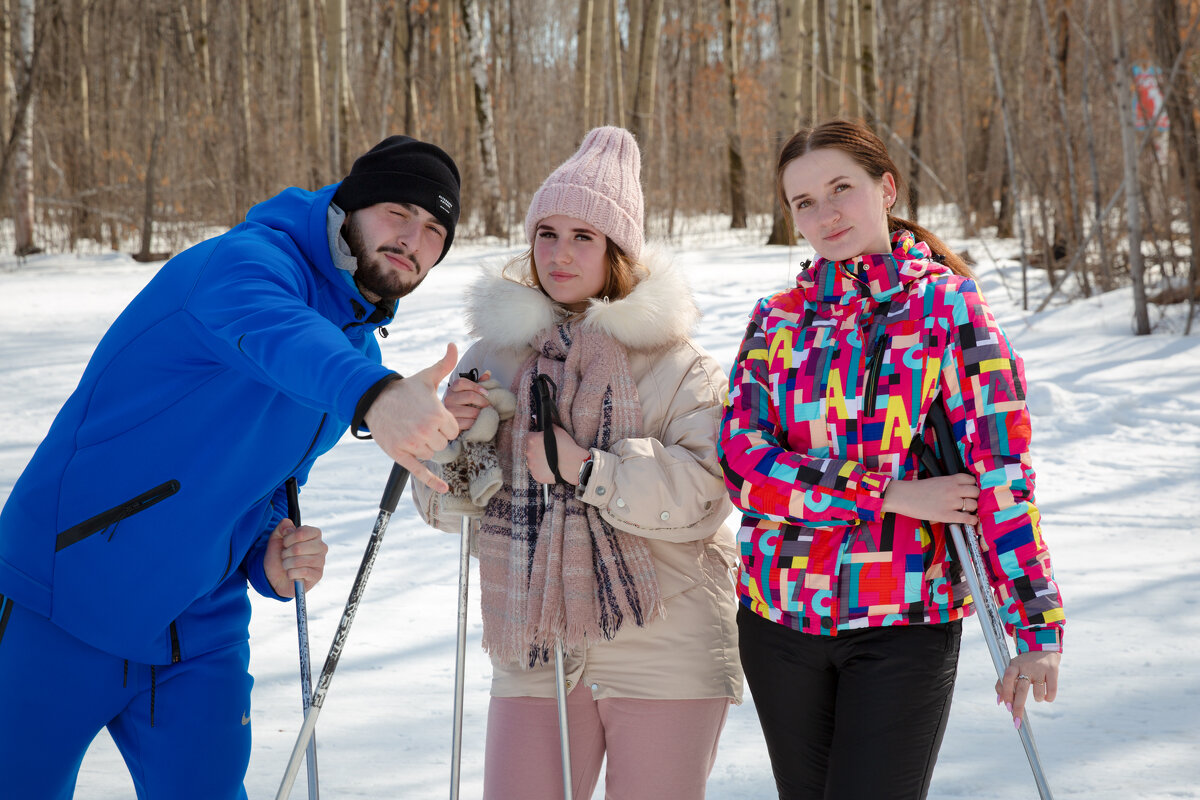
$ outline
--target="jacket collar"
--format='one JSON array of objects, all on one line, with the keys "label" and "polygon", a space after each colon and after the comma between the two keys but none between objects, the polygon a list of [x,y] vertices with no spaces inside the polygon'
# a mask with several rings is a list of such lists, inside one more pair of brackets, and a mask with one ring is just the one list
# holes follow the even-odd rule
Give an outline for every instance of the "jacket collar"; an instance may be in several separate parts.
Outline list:
[{"label": "jacket collar", "polygon": [[[677,269],[657,254],[643,254],[642,263],[647,265],[640,280],[628,296],[616,301],[592,300],[582,315],[583,324],[604,332],[630,350],[653,350],[668,347],[686,339],[698,321],[700,314],[687,283]],[[472,284],[466,294],[468,328],[472,336],[508,349],[527,350],[540,331],[566,318],[568,313],[539,289],[505,277],[499,271],[491,270]]]},{"label": "jacket collar", "polygon": [[881,303],[888,300],[925,275],[948,273],[948,268],[932,260],[928,245],[918,241],[910,231],[901,229],[893,233],[891,239],[893,251],[887,254],[865,254],[849,260],[834,262],[821,258],[797,276],[797,286],[803,291],[806,301],[843,304],[849,304],[866,295]]}]

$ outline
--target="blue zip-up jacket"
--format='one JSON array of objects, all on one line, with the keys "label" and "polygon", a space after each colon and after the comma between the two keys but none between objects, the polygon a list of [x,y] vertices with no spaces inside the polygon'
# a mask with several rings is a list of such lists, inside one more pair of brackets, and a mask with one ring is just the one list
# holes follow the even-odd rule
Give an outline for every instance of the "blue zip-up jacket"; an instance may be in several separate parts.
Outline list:
[{"label": "blue zip-up jacket", "polygon": [[245,222],[172,258],[133,300],[100,341],[75,391],[63,406],[0,513],[0,592],[100,650],[142,663],[168,664],[247,639],[250,613],[247,580],[263,595],[275,597],[261,564],[269,535],[285,513],[284,481],[295,474],[302,483],[313,461],[335,444],[347,428],[364,393],[393,373],[382,365],[373,329],[390,321],[395,305],[377,310],[332,262],[327,231],[327,210],[338,183],[316,192],[289,189],[251,209]]}]

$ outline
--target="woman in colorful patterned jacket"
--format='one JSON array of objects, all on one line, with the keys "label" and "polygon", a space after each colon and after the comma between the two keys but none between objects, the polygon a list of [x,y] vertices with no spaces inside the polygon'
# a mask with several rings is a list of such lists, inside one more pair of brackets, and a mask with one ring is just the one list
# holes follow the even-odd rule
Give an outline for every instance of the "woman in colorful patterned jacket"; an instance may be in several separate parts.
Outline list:
[{"label": "woman in colorful patterned jacket", "polygon": [[[961,569],[947,549],[946,522],[978,527],[990,582],[1019,652],[995,689],[1018,723],[1026,700],[1051,701],[1056,694],[1064,615],[1035,505],[1023,368],[965,264],[931,233],[890,213],[901,186],[900,174],[879,138],[858,122],[833,121],[798,133],[784,146],[776,167],[780,199],[819,258],[798,276],[796,287],[758,301],[734,367],[719,440],[729,494],[744,516],[738,539],[741,558],[739,625],[741,659],[766,738],[780,798],[925,798],[949,713],[963,616],[972,608]],[[920,478],[911,447],[934,403],[944,403],[969,474]]]},{"label": "woman in colorful patterned jacket", "polygon": [[[550,800],[563,797],[553,650],[555,639],[564,643],[573,798],[591,798],[604,760],[606,796],[639,800],[702,800],[730,703],[741,700],[742,679],[736,647],[735,551],[716,441],[725,383],[720,365],[689,338],[699,315],[684,278],[668,266],[643,254],[643,205],[638,144],[625,129],[606,126],[589,132],[579,150],[546,179],[532,199],[525,225],[532,249],[509,265],[507,275],[487,275],[474,284],[468,296],[468,326],[479,340],[464,356],[458,368],[512,389],[517,408],[495,437],[496,481],[487,480],[487,453],[468,448],[442,471],[454,493],[460,466],[470,475],[465,499],[419,489],[413,494],[425,519],[457,533],[463,514],[483,517],[475,538],[479,560],[483,637],[493,667],[484,768],[484,800]],[[531,389],[544,376],[556,384],[558,476],[551,471],[542,434],[531,430]],[[482,404],[500,408],[497,387],[487,399],[479,382],[462,377],[451,384],[445,402],[465,430],[473,430]],[[550,505],[542,504],[545,484],[550,484]]]}]

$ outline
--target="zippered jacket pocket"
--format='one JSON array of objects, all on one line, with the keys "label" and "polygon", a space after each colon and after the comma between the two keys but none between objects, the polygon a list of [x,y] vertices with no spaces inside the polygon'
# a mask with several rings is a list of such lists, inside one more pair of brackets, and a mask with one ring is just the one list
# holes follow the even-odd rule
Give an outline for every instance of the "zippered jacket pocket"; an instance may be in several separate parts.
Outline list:
[{"label": "zippered jacket pocket", "polygon": [[56,552],[79,542],[118,523],[122,520],[134,515],[177,493],[181,487],[178,480],[170,480],[114,507],[102,512],[59,533],[56,540]]}]

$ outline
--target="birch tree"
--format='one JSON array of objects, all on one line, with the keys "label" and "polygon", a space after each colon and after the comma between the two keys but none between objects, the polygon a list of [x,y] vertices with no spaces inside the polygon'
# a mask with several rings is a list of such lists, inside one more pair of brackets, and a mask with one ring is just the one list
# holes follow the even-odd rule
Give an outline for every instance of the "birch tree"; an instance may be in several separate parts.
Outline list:
[{"label": "birch tree", "polygon": [[22,257],[42,250],[34,242],[33,135],[34,106],[32,92],[35,73],[34,17],[35,13],[34,0],[17,0],[17,48],[16,52],[18,81],[26,88],[27,96],[24,106],[24,114],[19,111],[14,121],[14,140],[16,144],[14,162],[14,189],[13,198],[15,233],[15,254]]},{"label": "birch tree", "polygon": [[1131,117],[1134,99],[1131,85],[1132,73],[1123,32],[1123,24],[1116,0],[1108,0],[1108,6],[1113,64],[1113,84],[1117,97],[1117,115],[1119,119],[1123,158],[1129,268],[1133,291],[1135,331],[1138,335],[1150,334],[1149,316],[1146,301],[1144,260],[1141,250],[1143,238],[1140,203],[1136,138]]},{"label": "birch tree", "polygon": [[482,27],[477,0],[461,0],[462,17],[467,34],[467,43],[471,75],[474,86],[474,99],[481,170],[482,206],[486,235],[501,237],[505,236],[499,181],[492,99],[488,86],[488,78],[484,50]]}]

